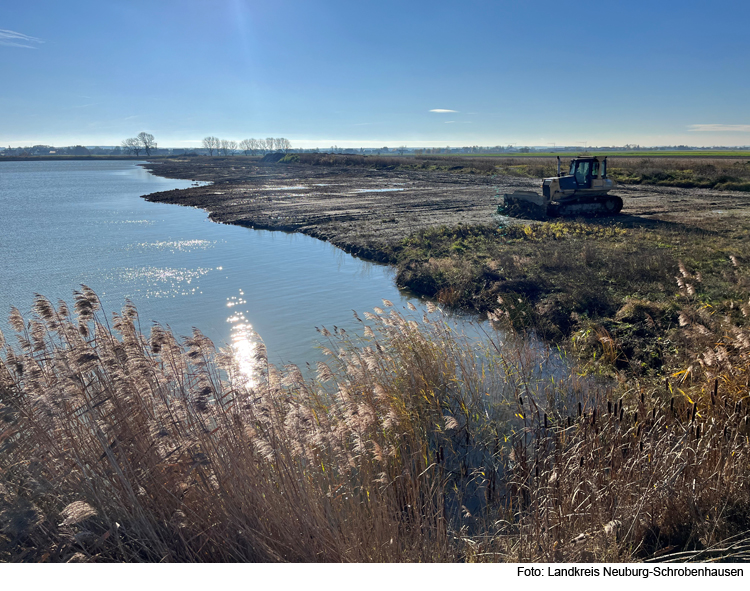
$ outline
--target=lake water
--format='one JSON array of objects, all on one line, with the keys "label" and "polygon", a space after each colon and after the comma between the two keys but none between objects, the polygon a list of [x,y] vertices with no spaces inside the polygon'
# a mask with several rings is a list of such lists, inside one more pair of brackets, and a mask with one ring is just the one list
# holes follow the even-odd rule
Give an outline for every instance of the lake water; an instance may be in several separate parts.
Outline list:
[{"label": "lake water", "polygon": [[315,326],[342,327],[351,332],[360,328],[350,310],[362,313],[382,304],[382,297],[401,307],[409,297],[395,287],[393,269],[359,260],[326,243],[302,235],[263,231],[211,223],[203,210],[146,202],[141,195],[191,186],[191,182],[155,177],[130,161],[41,161],[37,162],[0,162],[0,328],[8,335],[7,317],[12,305],[25,314],[30,310],[35,293],[73,303],[72,293],[84,283],[96,291],[109,312],[120,310],[127,297],[137,306],[145,332],[153,321],[169,325],[177,335],[189,335],[195,325],[219,346],[231,343],[248,354],[255,332],[263,338],[271,362],[302,364],[322,358],[315,347],[319,335]]}]

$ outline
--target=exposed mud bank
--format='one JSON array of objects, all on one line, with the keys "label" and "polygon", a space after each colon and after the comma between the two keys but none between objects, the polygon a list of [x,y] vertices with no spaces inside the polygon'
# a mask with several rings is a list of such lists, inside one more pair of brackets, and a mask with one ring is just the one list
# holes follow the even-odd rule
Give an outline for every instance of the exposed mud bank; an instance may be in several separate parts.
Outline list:
[{"label": "exposed mud bank", "polygon": [[537,185],[536,181],[529,179],[496,178],[478,175],[460,175],[442,172],[405,171],[285,164],[264,164],[247,158],[219,159],[206,158],[183,161],[156,161],[144,166],[159,176],[212,182],[212,185],[152,194],[146,200],[199,207],[207,210],[213,221],[263,229],[299,232],[327,241],[361,258],[383,262],[394,262],[392,251],[394,246],[416,231],[435,226],[473,225],[490,222],[497,205],[496,194]]}]

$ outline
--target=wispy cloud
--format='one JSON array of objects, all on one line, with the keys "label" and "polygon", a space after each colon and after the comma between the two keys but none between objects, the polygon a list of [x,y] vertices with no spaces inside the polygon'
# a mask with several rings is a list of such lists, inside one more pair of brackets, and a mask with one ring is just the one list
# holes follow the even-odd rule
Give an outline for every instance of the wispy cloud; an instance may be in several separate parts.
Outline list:
[{"label": "wispy cloud", "polygon": [[68,109],[77,109],[90,107],[98,105],[100,103],[86,103],[88,104],[76,105],[68,107]]},{"label": "wispy cloud", "polygon": [[453,120],[449,121],[445,121],[444,123],[448,124],[452,124],[457,122]]},{"label": "wispy cloud", "polygon": [[454,113],[458,112],[458,111],[447,109],[432,109],[428,112],[441,113]]},{"label": "wispy cloud", "polygon": [[750,125],[746,124],[696,124],[688,126],[688,131],[693,132],[750,132]]},{"label": "wispy cloud", "polygon": [[36,45],[44,42],[40,39],[23,34],[9,30],[0,29],[0,45],[33,49],[37,49]]}]

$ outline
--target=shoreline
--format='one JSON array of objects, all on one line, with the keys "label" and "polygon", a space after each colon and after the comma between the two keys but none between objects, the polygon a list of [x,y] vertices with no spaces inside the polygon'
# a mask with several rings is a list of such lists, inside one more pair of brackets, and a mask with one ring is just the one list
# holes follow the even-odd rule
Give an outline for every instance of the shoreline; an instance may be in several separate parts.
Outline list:
[{"label": "shoreline", "polygon": [[369,261],[390,264],[397,264],[396,253],[404,240],[417,231],[442,226],[489,224],[499,201],[494,196],[499,192],[532,187],[536,182],[532,179],[501,179],[477,175],[458,175],[449,173],[267,163],[232,158],[214,159],[206,158],[187,161],[150,161],[142,166],[154,175],[212,183],[205,186],[150,194],[143,197],[148,201],[191,206],[206,210],[212,221],[256,229],[297,232],[328,242],[350,254]]}]

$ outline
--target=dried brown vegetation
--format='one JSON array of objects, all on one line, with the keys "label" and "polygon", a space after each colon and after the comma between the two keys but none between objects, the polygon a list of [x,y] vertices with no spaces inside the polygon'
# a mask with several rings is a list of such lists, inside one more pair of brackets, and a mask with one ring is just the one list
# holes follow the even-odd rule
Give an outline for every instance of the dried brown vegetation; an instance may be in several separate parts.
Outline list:
[{"label": "dried brown vegetation", "polygon": [[[624,157],[615,155],[609,157],[609,176],[623,184],[640,184],[690,188],[706,188],[735,191],[750,191],[750,162],[747,158],[685,157]],[[295,154],[286,156],[282,161],[333,167],[364,167],[389,170],[439,171],[466,174],[476,174],[534,178],[543,178],[557,176],[557,158],[541,156],[529,157],[494,156],[427,155],[405,157],[322,154]],[[563,169],[567,170],[568,162],[575,154],[562,158]],[[608,155],[603,152],[600,157]]]},{"label": "dried brown vegetation", "polygon": [[703,351],[667,390],[583,381],[539,346],[503,344],[491,337],[485,349],[458,336],[439,318],[419,323],[392,310],[367,314],[361,340],[328,331],[330,362],[318,365],[317,378],[305,379],[295,366],[277,370],[260,353],[254,381],[248,381],[228,351],[219,351],[198,331],[180,344],[168,330],[154,325],[148,338],[139,330],[137,311],[128,304],[109,327],[95,294],[85,287],[76,297],[75,315],[39,296],[29,320],[16,311],[10,316],[18,346],[3,343],[0,371],[0,559],[6,561],[342,561],[629,560],[666,552],[687,559],[722,545],[722,555],[742,553],[750,524],[747,375],[750,364],[750,335],[745,325],[747,290],[720,315],[707,313],[694,294],[695,276],[686,268],[680,279],[685,296],[683,331]]}]

